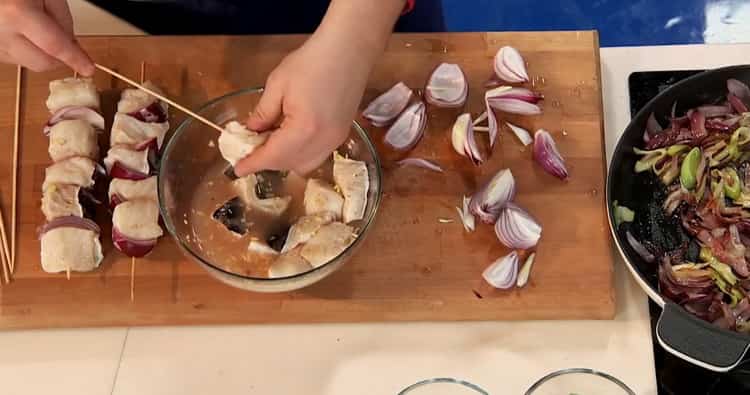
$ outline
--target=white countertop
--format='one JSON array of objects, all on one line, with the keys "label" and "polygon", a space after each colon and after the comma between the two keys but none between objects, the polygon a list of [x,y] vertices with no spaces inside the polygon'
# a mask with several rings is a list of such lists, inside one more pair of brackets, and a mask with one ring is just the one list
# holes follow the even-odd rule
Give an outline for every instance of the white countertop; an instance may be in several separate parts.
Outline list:
[{"label": "white countertop", "polygon": [[[572,367],[587,367],[605,371],[621,379],[640,395],[656,395],[656,387],[648,311],[645,295],[631,279],[623,264],[618,260],[616,274],[618,312],[614,321],[571,321],[301,325],[263,325],[255,326],[22,331],[0,333],[0,381],[3,394],[148,395],[231,394],[390,395],[417,381],[434,377],[457,377],[476,383],[492,394],[521,394],[538,378],[551,371]],[[619,134],[626,127],[629,117],[627,78],[631,71],[713,67],[727,64],[750,63],[750,46],[715,46],[615,48],[601,50],[608,159]],[[77,25],[78,32],[99,34],[108,32],[97,28],[82,29]],[[73,1],[74,14],[82,6]]]}]

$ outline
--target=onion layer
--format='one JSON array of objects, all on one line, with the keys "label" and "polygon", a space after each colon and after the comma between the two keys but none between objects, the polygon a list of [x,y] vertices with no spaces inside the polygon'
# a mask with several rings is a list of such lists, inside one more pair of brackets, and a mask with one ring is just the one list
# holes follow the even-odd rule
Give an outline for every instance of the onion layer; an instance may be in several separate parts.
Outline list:
[{"label": "onion layer", "polygon": [[89,123],[97,130],[104,130],[105,126],[105,121],[102,115],[97,111],[88,107],[76,106],[68,106],[60,109],[54,113],[48,121],[43,130],[45,135],[49,135],[51,128],[56,124],[64,120],[83,120]]},{"label": "onion layer", "polygon": [[529,132],[525,129],[507,122],[506,124],[516,136],[523,145],[527,146],[533,142],[533,140]]},{"label": "onion layer", "polygon": [[385,142],[396,150],[408,150],[414,147],[419,141],[423,135],[427,120],[425,105],[421,102],[416,102],[410,106],[400,115],[396,121],[385,134]]},{"label": "onion layer", "polygon": [[68,227],[92,231],[98,234],[100,233],[100,228],[95,222],[89,219],[70,215],[72,216],[59,217],[51,221],[46,223],[38,228],[37,231],[39,237],[43,236],[46,233],[54,229],[64,227]]},{"label": "onion layer", "polygon": [[470,114],[466,113],[459,116],[456,120],[452,129],[451,140],[454,150],[460,155],[468,157],[476,166],[480,164],[484,161],[477,146]]},{"label": "onion layer", "polygon": [[458,64],[442,63],[432,73],[425,89],[425,100],[432,105],[446,108],[463,106],[466,101],[468,94],[468,84],[465,75]]},{"label": "onion layer", "polygon": [[527,73],[525,62],[519,51],[512,47],[508,46],[503,46],[496,54],[494,60],[494,69],[498,78],[510,83],[520,83],[529,81],[529,77]]},{"label": "onion layer", "polygon": [[483,222],[489,224],[494,224],[504,206],[513,200],[515,196],[516,188],[514,177],[509,169],[502,169],[492,179],[471,197],[470,208],[471,212],[479,218]]},{"label": "onion layer", "polygon": [[530,274],[535,258],[536,253],[531,253],[527,258],[519,273],[516,285],[520,288],[524,287],[527,283],[530,276]]},{"label": "onion layer", "polygon": [[517,252],[514,251],[509,254],[498,259],[489,266],[483,271],[482,276],[489,285],[499,289],[509,289],[515,286],[518,273],[519,258]]},{"label": "onion layer", "polygon": [[512,203],[507,203],[505,207],[501,212],[499,217],[495,225],[495,233],[500,242],[509,248],[518,249],[527,249],[536,246],[541,236],[542,228],[529,214],[520,207]]},{"label": "onion layer", "polygon": [[469,198],[463,195],[462,202],[462,207],[456,207],[456,209],[464,227],[466,232],[473,232],[475,229],[475,218],[471,213],[469,209]]},{"label": "onion layer", "polygon": [[399,82],[392,87],[387,91],[376,98],[366,107],[362,114],[364,118],[369,119],[373,126],[380,127],[385,126],[398,116],[406,107],[413,94],[411,89],[402,82]]},{"label": "onion layer", "polygon": [[422,158],[407,158],[398,162],[399,165],[404,166],[411,166],[418,167],[442,173],[443,169],[437,164]]},{"label": "onion layer", "polygon": [[540,129],[534,134],[534,144],[533,157],[542,167],[548,173],[563,180],[565,180],[569,175],[568,171],[565,166],[564,160],[560,154],[552,137],[547,131]]},{"label": "onion layer", "polygon": [[486,92],[485,98],[489,106],[504,112],[523,115],[534,115],[541,114],[541,108],[536,104],[542,100],[542,96],[525,88],[521,88],[502,86]]}]

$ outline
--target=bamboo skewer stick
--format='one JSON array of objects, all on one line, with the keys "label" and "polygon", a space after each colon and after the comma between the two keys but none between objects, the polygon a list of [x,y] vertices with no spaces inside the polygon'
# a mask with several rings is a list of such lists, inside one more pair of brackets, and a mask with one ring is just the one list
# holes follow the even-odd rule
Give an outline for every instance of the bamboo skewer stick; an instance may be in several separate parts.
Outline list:
[{"label": "bamboo skewer stick", "polygon": [[11,276],[15,269],[16,245],[17,210],[18,154],[18,150],[20,126],[21,87],[23,68],[19,65],[17,68],[16,91],[15,116],[14,129],[13,159],[12,192],[11,225],[11,235],[10,254],[8,257],[10,264],[10,270]]},{"label": "bamboo skewer stick", "polygon": [[132,303],[134,300],[134,287],[135,277],[136,259],[135,257],[131,257],[131,271],[130,292],[130,299]]},{"label": "bamboo skewer stick", "polygon": [[4,216],[2,213],[2,209],[0,209],[0,237],[2,241],[2,250],[0,253],[3,257],[2,262],[3,268],[2,268],[6,283],[9,283],[12,277],[11,270],[9,274],[9,268],[11,257],[8,245],[4,222]]},{"label": "bamboo skewer stick", "polygon": [[200,115],[180,105],[158,93],[157,93],[114,71],[106,67],[99,64],[95,64],[95,67],[109,74],[154,96],[187,114],[188,115],[218,131],[223,133],[223,128]]}]

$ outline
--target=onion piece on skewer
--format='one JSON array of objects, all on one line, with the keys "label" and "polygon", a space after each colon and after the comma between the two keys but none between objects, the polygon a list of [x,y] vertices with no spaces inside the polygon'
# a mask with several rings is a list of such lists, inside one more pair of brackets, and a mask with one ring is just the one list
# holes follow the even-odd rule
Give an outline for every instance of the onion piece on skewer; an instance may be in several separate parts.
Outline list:
[{"label": "onion piece on skewer", "polygon": [[74,106],[68,106],[60,109],[55,112],[48,121],[43,130],[45,135],[49,135],[51,128],[58,123],[64,120],[83,120],[90,124],[91,126],[100,131],[105,128],[105,122],[103,116],[97,111],[88,107]]},{"label": "onion piece on skewer", "polygon": [[387,91],[376,98],[366,107],[362,114],[364,118],[370,120],[373,125],[377,127],[381,127],[385,126],[398,116],[406,107],[413,94],[412,90],[401,81]]}]

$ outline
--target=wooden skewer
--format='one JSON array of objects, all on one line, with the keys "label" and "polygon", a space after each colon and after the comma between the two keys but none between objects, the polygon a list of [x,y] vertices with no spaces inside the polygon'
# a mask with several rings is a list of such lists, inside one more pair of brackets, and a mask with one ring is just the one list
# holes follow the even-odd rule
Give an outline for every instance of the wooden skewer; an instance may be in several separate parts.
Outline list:
[{"label": "wooden skewer", "polygon": [[76,79],[78,78],[78,73],[79,72],[75,71],[74,72],[73,78],[77,78]]},{"label": "wooden skewer", "polygon": [[223,133],[223,128],[200,115],[195,113],[190,110],[159,94],[112,70],[104,66],[95,63],[95,67],[109,74],[154,96],[187,114],[188,115],[218,131]]},{"label": "wooden skewer", "polygon": [[17,68],[16,93],[15,113],[14,134],[13,157],[12,194],[11,223],[11,237],[10,252],[9,259],[11,276],[15,269],[16,245],[17,210],[17,189],[18,167],[18,150],[20,126],[21,85],[23,69],[20,65]]},{"label": "wooden skewer", "polygon": [[135,257],[131,257],[131,272],[130,293],[130,299],[132,303],[134,300],[134,287],[135,273],[136,261]]},{"label": "wooden skewer", "polygon": [[67,266],[66,267],[66,277],[68,281],[71,279],[71,269],[69,265]]},{"label": "wooden skewer", "polygon": [[9,250],[8,245],[4,222],[4,217],[2,213],[2,209],[0,209],[0,237],[2,240],[2,251],[0,253],[3,257],[2,262],[3,268],[2,268],[6,283],[9,283],[11,279],[11,275],[9,272],[9,268],[11,257]]}]

